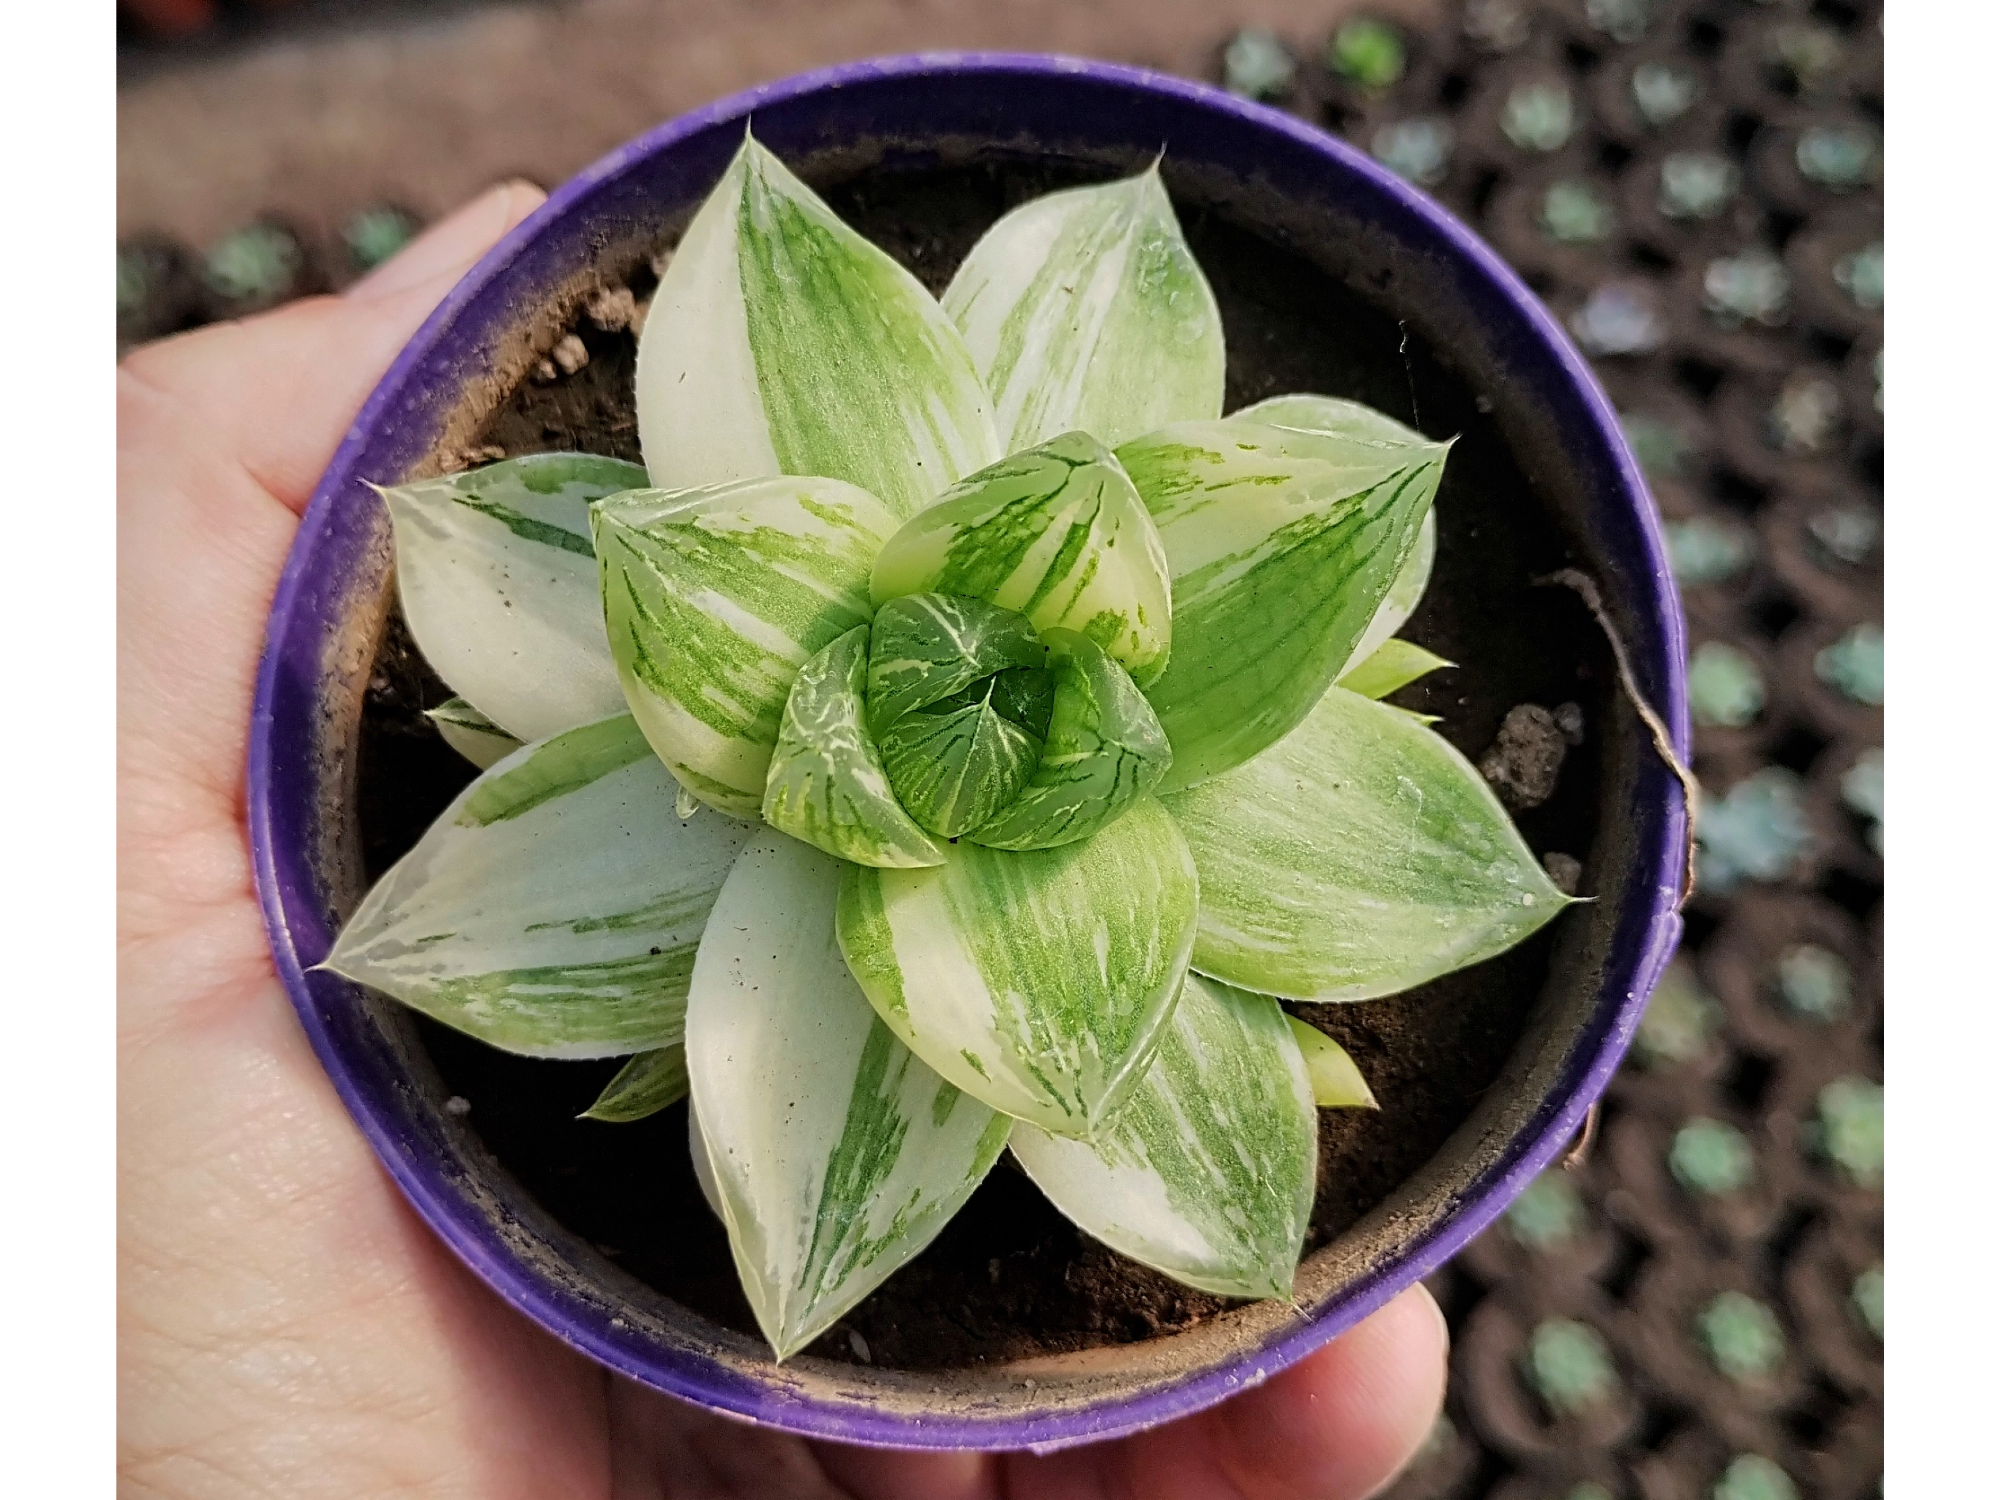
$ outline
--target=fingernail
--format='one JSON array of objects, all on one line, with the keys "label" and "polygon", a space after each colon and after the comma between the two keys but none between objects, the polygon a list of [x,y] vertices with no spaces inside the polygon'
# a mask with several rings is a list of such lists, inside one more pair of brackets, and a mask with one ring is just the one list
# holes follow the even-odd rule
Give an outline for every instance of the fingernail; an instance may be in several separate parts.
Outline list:
[{"label": "fingernail", "polygon": [[544,196],[540,189],[520,180],[498,185],[427,230],[403,250],[348,289],[348,298],[361,301],[381,300],[449,275],[455,280],[489,249],[503,234],[541,202]]}]

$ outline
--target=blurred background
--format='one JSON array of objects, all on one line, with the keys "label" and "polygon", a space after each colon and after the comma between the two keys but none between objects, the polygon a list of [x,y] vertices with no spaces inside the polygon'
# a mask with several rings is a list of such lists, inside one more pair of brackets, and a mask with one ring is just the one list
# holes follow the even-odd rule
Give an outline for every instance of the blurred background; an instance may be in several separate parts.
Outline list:
[{"label": "blurred background", "polygon": [[505,175],[553,185],[641,129],[737,88],[845,58],[945,46],[1054,50],[1117,59],[1218,82],[1325,124],[1424,188],[1486,235],[1568,325],[1613,397],[1663,513],[1690,624],[1701,874],[1682,954],[1655,997],[1582,1161],[1547,1173],[1486,1236],[1431,1281],[1455,1332],[1447,1415],[1392,1495],[1406,1500],[1879,1500],[1882,1453],[1882,116],[1880,4],[1854,0],[1152,0],[510,0],[125,0],[119,36],[119,328],[120,346],[344,283],[395,250],[416,228]]}]

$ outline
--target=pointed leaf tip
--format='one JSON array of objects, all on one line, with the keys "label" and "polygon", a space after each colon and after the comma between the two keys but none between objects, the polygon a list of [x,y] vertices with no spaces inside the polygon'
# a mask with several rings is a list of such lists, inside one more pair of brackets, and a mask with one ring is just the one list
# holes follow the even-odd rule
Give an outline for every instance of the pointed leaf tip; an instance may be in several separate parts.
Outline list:
[{"label": "pointed leaf tip", "polygon": [[1061,1139],[1023,1123],[1015,1128],[1011,1147],[1029,1176],[1073,1222],[1114,1249],[1188,1284],[1224,1297],[1289,1297],[1308,1225],[1318,1163],[1318,1117],[1298,1042],[1276,1002],[1190,973],[1147,1075],[1102,1135],[1092,1142]]},{"label": "pointed leaf tip", "polygon": [[1379,1109],[1379,1104],[1351,1056],[1339,1043],[1311,1023],[1289,1013],[1286,1018],[1304,1060],[1315,1103],[1321,1107]]},{"label": "pointed leaf tip", "polygon": [[1215,418],[1221,412],[1225,358],[1221,320],[1212,292],[1183,235],[1155,163],[1154,168],[1120,181],[1050,193],[1002,217],[973,248],[943,298],[944,307],[963,332],[978,369],[994,396],[1003,448],[1016,452],[1078,428],[1113,446],[1172,422]]},{"label": "pointed leaf tip", "polygon": [[654,485],[674,489],[780,474],[824,476],[852,482],[878,496],[902,520],[954,481],[1000,456],[987,395],[957,329],[915,277],[849,227],[769,151],[747,135],[744,144],[690,224],[666,271],[640,338],[635,390],[640,434]]},{"label": "pointed leaf tip", "polygon": [[857,869],[768,828],[750,842],[722,890],[695,967],[689,1007],[687,1050],[692,1084],[691,1149],[706,1162],[743,1285],[761,1329],[781,1360],[799,1351],[925,1246],[971,1194],[1005,1145],[1011,1122],[953,1088],[912,1055],[879,1020],[850,977],[835,940],[834,910],[843,870]]}]

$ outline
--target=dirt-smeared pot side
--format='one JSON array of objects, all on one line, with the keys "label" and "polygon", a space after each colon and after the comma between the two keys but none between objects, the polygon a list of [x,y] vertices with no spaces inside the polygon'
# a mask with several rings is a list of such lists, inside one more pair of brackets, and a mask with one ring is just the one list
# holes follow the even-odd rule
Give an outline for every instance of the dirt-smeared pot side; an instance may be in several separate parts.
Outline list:
[{"label": "dirt-smeared pot side", "polygon": [[1494,1087],[1425,1169],[1299,1269],[1297,1304],[1251,1303],[1175,1336],[998,1366],[910,1372],[798,1359],[776,1367],[759,1341],[711,1322],[637,1281],[551,1219],[443,1106],[445,1092],[407,1016],[330,973],[310,974],[363,889],[355,799],[359,709],[391,593],[388,522],[363,481],[392,483],[436,471],[502,400],[599,276],[686,219],[722,170],[753,113],[759,138],[808,177],[890,164],[1053,159],[1104,172],[1142,167],[1165,144],[1167,182],[1175,197],[1316,261],[1395,315],[1494,405],[1494,420],[1580,565],[1597,578],[1645,695],[1662,711],[1685,755],[1682,622],[1651,507],[1607,402],[1551,318],[1486,247],[1432,203],[1344,145],[1288,117],[1201,86],[1125,68],[1039,56],[935,55],[842,66],[739,95],[658,129],[585,171],[491,252],[449,296],[373,393],[314,496],[279,585],[257,690],[248,770],[255,869],[278,968],[318,1054],[367,1137],[419,1212],[486,1282],[550,1331],[625,1375],[694,1402],[810,1435],[901,1447],[1057,1447],[1131,1431],[1197,1410],[1259,1381],[1341,1332],[1457,1251],[1566,1144],[1611,1073],[1675,941],[1686,808],[1635,715],[1622,707],[1606,726],[1597,840],[1585,858],[1600,900],[1571,912],[1528,1028]]}]

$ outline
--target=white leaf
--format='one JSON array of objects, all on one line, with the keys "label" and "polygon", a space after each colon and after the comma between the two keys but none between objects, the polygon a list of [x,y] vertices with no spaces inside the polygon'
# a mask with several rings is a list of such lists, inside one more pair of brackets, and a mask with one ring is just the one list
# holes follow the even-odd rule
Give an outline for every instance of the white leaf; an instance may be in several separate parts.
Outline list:
[{"label": "white leaf", "polygon": [[486,769],[520,748],[523,743],[505,732],[463,698],[455,697],[438,707],[424,711],[426,716],[435,724],[445,742],[479,769]]},{"label": "white leaf", "polygon": [[1200,927],[1193,963],[1201,972],[1262,993],[1322,1001],[1358,1000],[1394,993],[1499,954],[1539,929],[1569,904],[1523,841],[1485,779],[1446,740],[1393,707],[1334,687],[1291,734],[1246,764],[1199,786],[1164,798],[1193,850],[1201,881]]},{"label": "white leaf", "polygon": [[1190,1285],[1225,1297],[1289,1297],[1309,1221],[1317,1168],[1317,1114],[1305,1063],[1287,1018],[1275,1001],[1190,974],[1146,1077],[1098,1141],[1063,1140],[1022,1123],[1014,1131],[1011,1148],[1031,1178],[1067,1217],[1114,1249]]},{"label": "white leaf", "polygon": [[541,454],[380,491],[392,517],[399,592],[405,616],[427,662],[460,695],[516,740],[532,740],[625,711],[606,641],[588,518],[592,500],[646,483],[644,470],[617,460],[581,454]]},{"label": "white leaf", "polygon": [[885,870],[849,865],[841,889],[838,935],[850,967],[879,1014],[917,1054],[952,1082],[994,1107],[1060,1134],[1086,1136],[1101,1130],[1142,1075],[1180,985],[1193,935],[1198,889],[1180,832],[1154,799],[1142,796],[1121,817],[1089,839],[1050,849],[1010,853],[961,842],[946,847],[946,863],[931,870]]},{"label": "white leaf", "polygon": [[1047,194],[1005,215],[975,244],[943,298],[944,307],[964,332],[979,372],[994,394],[1003,449],[1012,453],[1080,428],[1110,447],[1172,422],[1218,418],[1222,408],[1225,357],[1223,333],[1216,299],[1186,243],[1156,167],[1126,180]]},{"label": "white leaf", "polygon": [[536,1057],[614,1057],[680,1042],[690,971],[709,910],[751,826],[715,816],[686,823],[674,815],[674,784],[627,715],[561,733],[518,751],[475,780],[370,892],[343,929],[324,965],[499,1048]]},{"label": "white leaf", "polygon": [[932,1239],[978,1185],[1004,1145],[1011,1123],[925,1068],[881,1022],[851,979],[835,939],[835,903],[843,862],[768,828],[749,843],[724,886],[694,968],[686,1047],[702,1153],[707,1159],[741,1279],[761,1329],[781,1360],[805,1346]]},{"label": "white leaf", "polygon": [[799,670],[816,652],[872,616],[867,587],[872,560],[898,523],[869,493],[834,479],[780,477],[678,492],[634,491],[595,507],[592,513],[602,571],[604,617],[625,698],[650,742],[685,786],[703,801],[735,817],[758,817],[785,704]]},{"label": "white leaf", "polygon": [[660,284],[640,337],[635,398],[642,445],[654,485],[671,490],[784,474],[842,479],[875,493],[901,520],[962,476],[1000,457],[987,395],[956,328],[917,280],[845,224],[769,152],[749,138],[691,222]]}]

